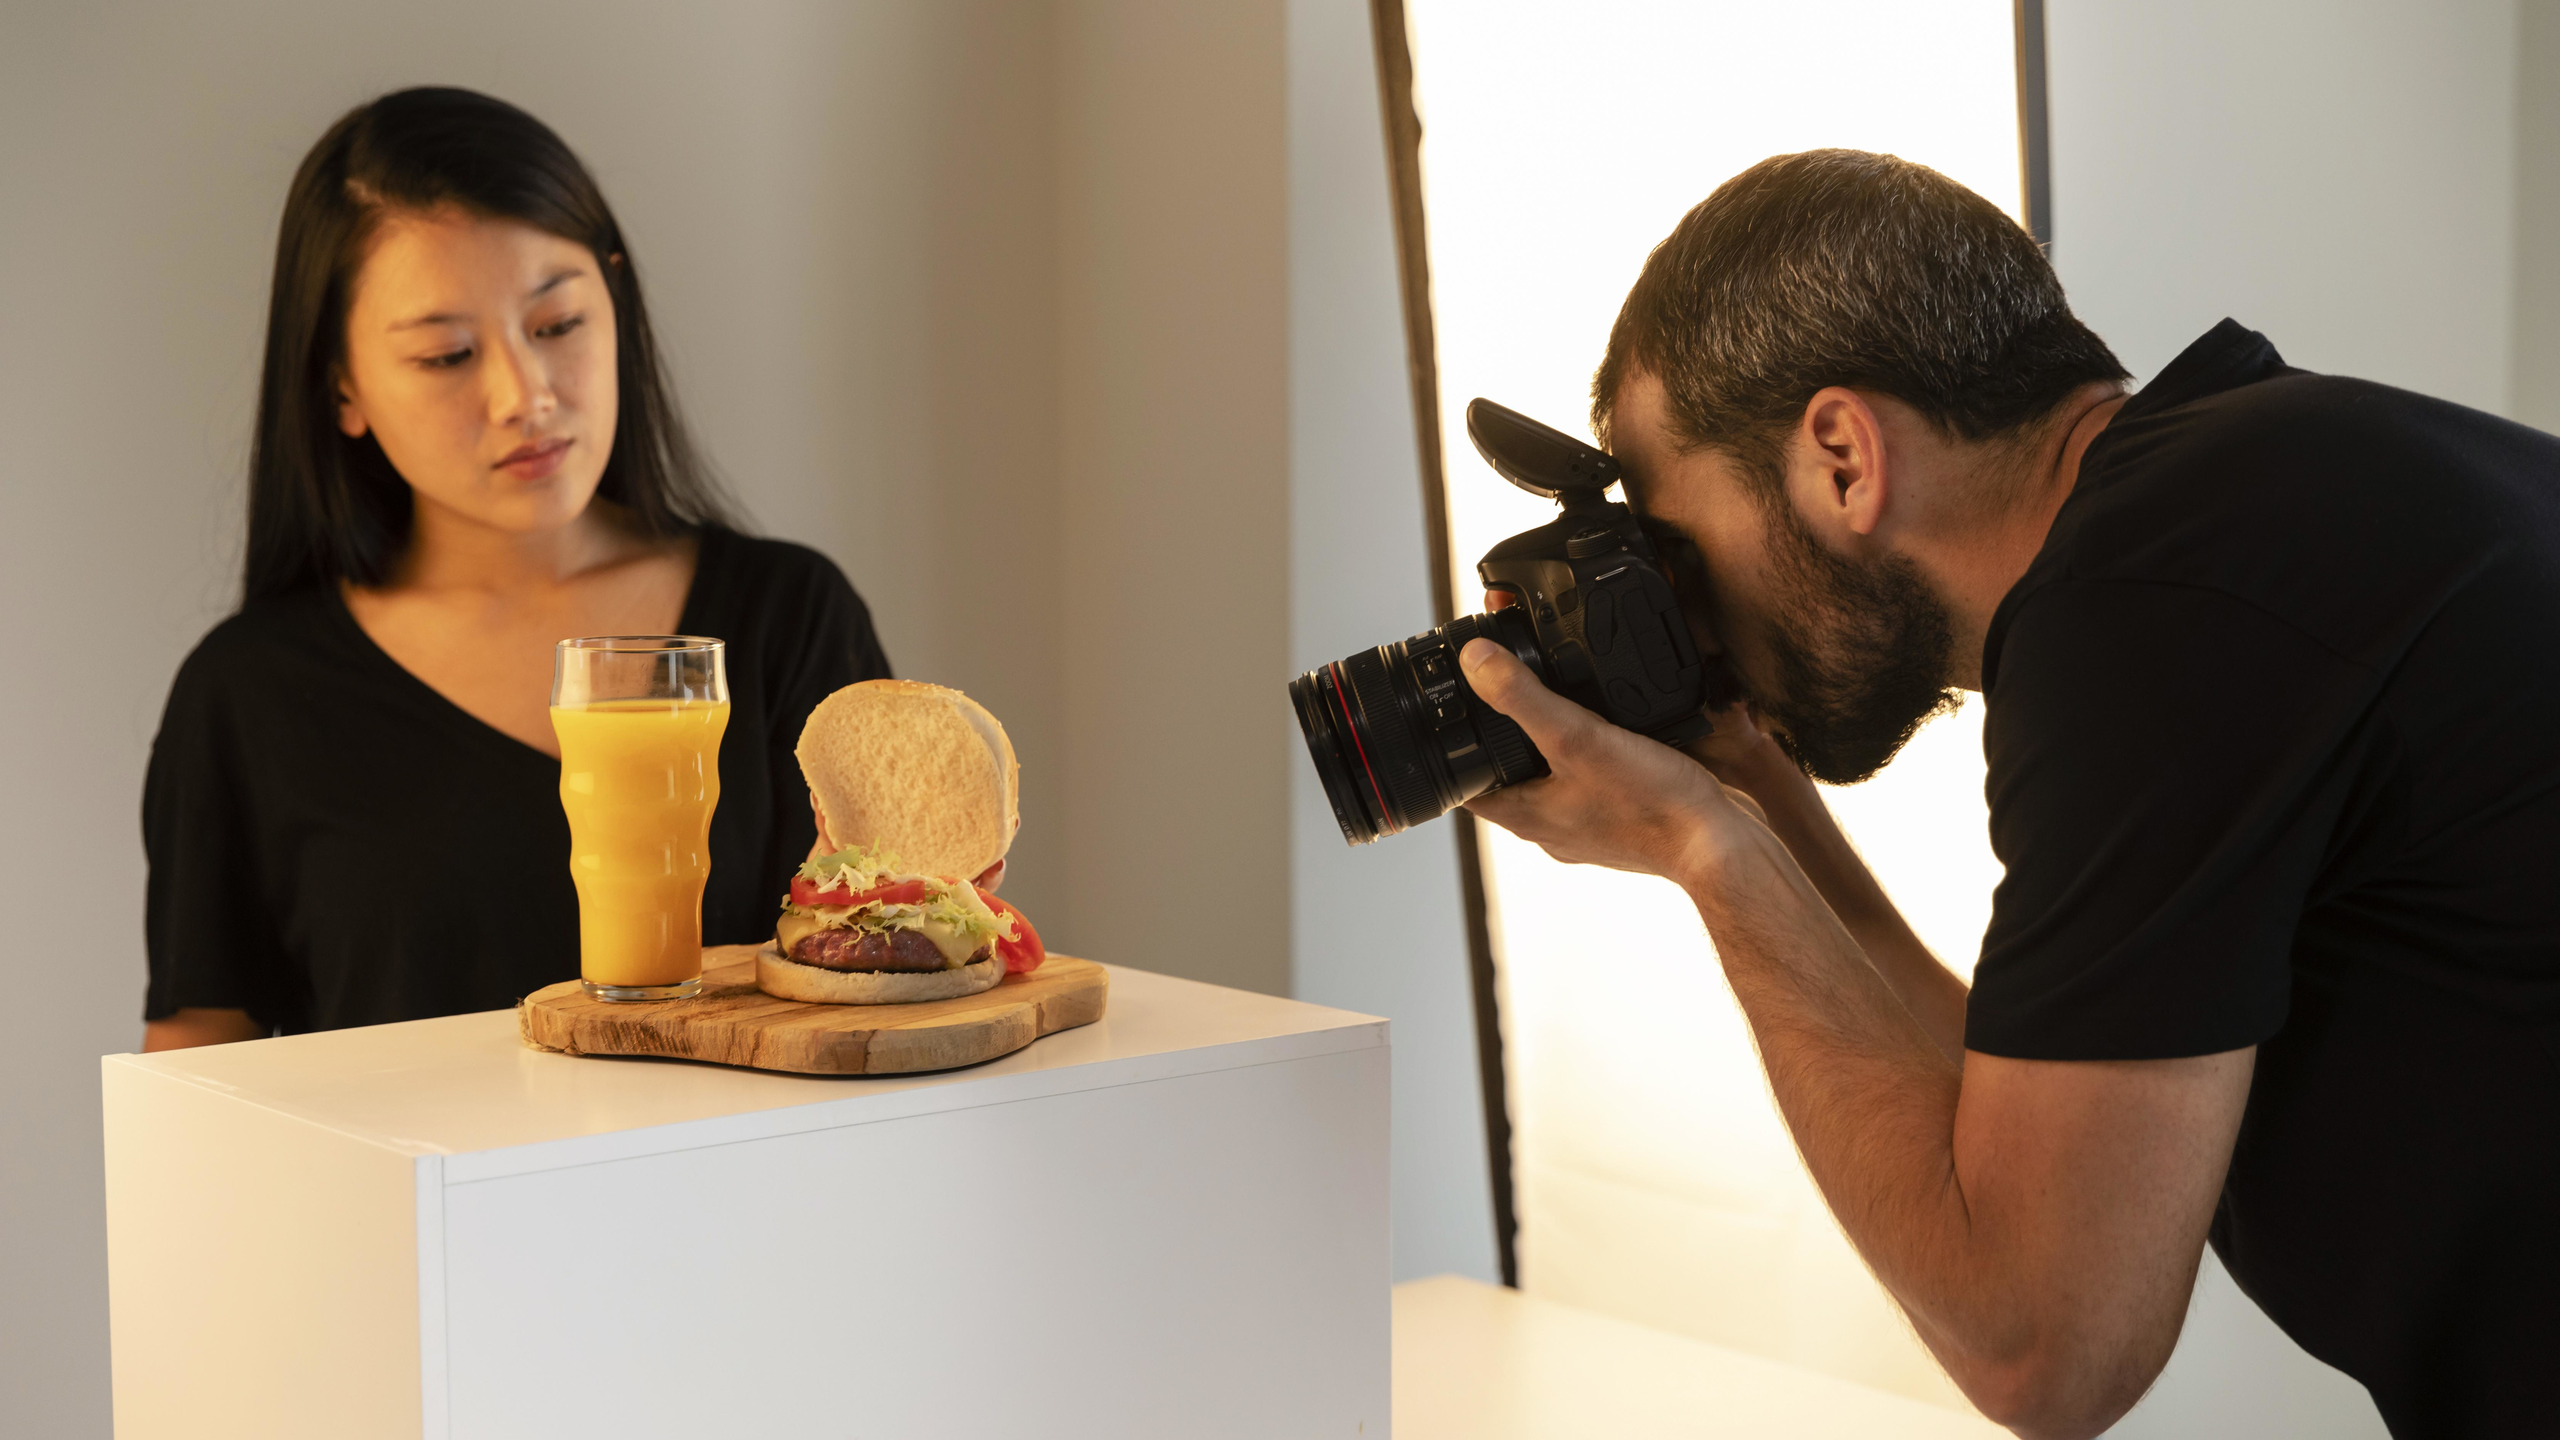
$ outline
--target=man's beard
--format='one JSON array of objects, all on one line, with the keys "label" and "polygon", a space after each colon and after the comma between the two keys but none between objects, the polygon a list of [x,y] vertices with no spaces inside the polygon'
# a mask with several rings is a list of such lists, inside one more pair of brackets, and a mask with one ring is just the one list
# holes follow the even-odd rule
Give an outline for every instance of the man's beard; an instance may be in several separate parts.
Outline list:
[{"label": "man's beard", "polygon": [[1880,771],[1930,718],[1959,708],[1962,693],[1947,685],[1955,631],[1949,610],[1907,556],[1889,555],[1861,565],[1827,551],[1785,498],[1773,498],[1767,507],[1773,517],[1772,554],[1777,590],[1769,621],[1778,672],[1777,694],[1753,696],[1788,753],[1809,777],[1835,785],[1857,784]]}]

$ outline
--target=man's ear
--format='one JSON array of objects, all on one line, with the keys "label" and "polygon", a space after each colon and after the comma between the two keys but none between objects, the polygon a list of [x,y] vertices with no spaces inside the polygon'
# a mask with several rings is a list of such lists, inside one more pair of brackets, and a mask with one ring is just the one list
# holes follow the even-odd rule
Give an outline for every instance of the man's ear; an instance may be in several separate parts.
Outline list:
[{"label": "man's ear", "polygon": [[354,396],[351,385],[342,371],[334,376],[337,399],[338,424],[343,434],[350,438],[359,438],[368,432],[369,425],[360,403]]},{"label": "man's ear", "polygon": [[1816,514],[1832,526],[1860,536],[1872,536],[1882,521],[1892,482],[1879,417],[1866,399],[1847,387],[1835,386],[1821,389],[1807,402],[1800,437],[1820,476],[1817,492],[1800,498],[1814,504]]}]

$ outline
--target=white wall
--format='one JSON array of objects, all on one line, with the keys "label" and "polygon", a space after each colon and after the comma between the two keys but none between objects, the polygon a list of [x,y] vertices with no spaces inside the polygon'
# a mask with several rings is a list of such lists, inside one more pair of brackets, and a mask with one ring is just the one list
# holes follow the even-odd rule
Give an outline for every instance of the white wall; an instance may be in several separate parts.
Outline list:
[{"label": "white wall", "polygon": [[[1430,627],[1432,620],[1421,484],[1406,360],[1375,61],[1366,0],[1290,0],[1288,10],[1290,183],[1290,669],[1294,674]],[[1293,993],[1304,999],[1392,1017],[1394,1266],[1397,1279],[1444,1273],[1498,1279],[1453,821],[1442,821],[1354,851],[1346,846],[1294,729],[1286,740],[1292,791]]]},{"label": "white wall", "polygon": [[[691,419],[759,523],[833,553],[868,599],[900,673],[961,685],[1004,716],[1023,756],[1026,822],[1007,887],[1061,950],[1277,992],[1289,984],[1287,606],[1286,120],[1280,0],[1206,8],[1125,0],[733,0],[729,3],[461,0],[428,8],[277,0],[212,7],[138,0],[102,6],[0,6],[0,577],[22,698],[0,714],[0,908],[13,923],[0,980],[22,1022],[0,1061],[0,1428],[55,1438],[107,1433],[97,1056],[137,1044],[141,995],[139,785],[170,674],[235,589],[243,472],[274,229],[289,173],[331,119],[374,93],[414,83],[462,83],[514,100],[551,122],[590,163],[625,221]],[[1224,927],[1210,936],[1161,924],[1170,902]]]},{"label": "white wall", "polygon": [[1103,958],[1279,994],[1288,987],[1288,711],[1282,691],[1288,647],[1287,155],[1284,12],[1281,0],[1075,0],[1060,7],[1060,510],[1055,538],[1068,785],[1065,914],[1078,943]]},{"label": "white wall", "polygon": [[2519,0],[2516,52],[2516,144],[2514,355],[2512,417],[2546,430],[2560,430],[2560,83],[2560,0]]},{"label": "white wall", "polygon": [[[2145,379],[2226,314],[2264,332],[2293,364],[2371,378],[2505,413],[2518,390],[2516,356],[2560,357],[2551,309],[2517,329],[2518,273],[2549,297],[2560,280],[2545,188],[2541,254],[2517,254],[2519,134],[2527,154],[2550,151],[2549,100],[2529,101],[2543,128],[2518,131],[2518,13],[2512,0],[2169,0],[2138,6],[2091,0],[2048,0],[2055,259],[2076,311]],[[2121,1437],[2380,1437],[2384,1432],[2360,1386],[2302,1353],[2246,1299],[2209,1254],[2185,1334],[2161,1384],[2112,1434]],[[2549,91],[2548,71],[2524,70],[2528,98]],[[2544,371],[2540,420],[2550,424],[2555,370]]]},{"label": "white wall", "polygon": [[2056,262],[2078,313],[2145,379],[2226,314],[2266,333],[2293,364],[2398,384],[2497,412],[2509,405],[2517,78],[2515,0],[2163,0],[2136,6],[2105,0],[2048,0]]}]

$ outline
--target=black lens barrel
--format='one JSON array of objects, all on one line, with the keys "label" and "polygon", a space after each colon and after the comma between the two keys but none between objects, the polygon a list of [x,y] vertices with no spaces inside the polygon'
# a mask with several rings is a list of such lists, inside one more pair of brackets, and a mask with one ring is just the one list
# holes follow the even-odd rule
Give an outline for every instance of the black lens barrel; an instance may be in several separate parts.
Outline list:
[{"label": "black lens barrel", "polygon": [[1545,678],[1533,628],[1515,609],[1463,617],[1405,641],[1363,651],[1299,677],[1288,687],[1312,760],[1348,844],[1361,845],[1428,821],[1482,793],[1549,773],[1547,764],[1518,725],[1485,705],[1465,682],[1456,658],[1467,641],[1482,637],[1503,645]]},{"label": "black lens barrel", "polygon": [[[1455,802],[1473,798],[1475,794],[1547,775],[1551,768],[1516,722],[1476,700],[1474,704],[1476,729],[1493,771],[1491,783]],[[1528,620],[1511,609],[1461,617],[1440,629],[1448,638],[1454,654],[1473,638],[1483,638],[1509,648],[1545,680],[1545,664],[1535,645],[1534,632]]]},{"label": "black lens barrel", "polygon": [[1301,676],[1289,684],[1290,696],[1316,772],[1348,845],[1366,844],[1394,831],[1388,828],[1383,793],[1373,798],[1362,789],[1363,771],[1352,732],[1347,699],[1341,692],[1334,665]]}]

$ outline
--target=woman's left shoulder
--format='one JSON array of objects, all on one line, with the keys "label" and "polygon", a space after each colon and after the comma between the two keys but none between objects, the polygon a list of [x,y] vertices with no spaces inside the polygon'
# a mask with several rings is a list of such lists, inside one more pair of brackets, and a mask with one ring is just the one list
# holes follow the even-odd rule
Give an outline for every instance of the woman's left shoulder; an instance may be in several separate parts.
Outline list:
[{"label": "woman's left shoulder", "polygon": [[807,545],[711,527],[700,534],[695,586],[701,598],[729,607],[758,612],[774,606],[837,609],[849,606],[858,613],[868,612],[843,570],[827,555]]}]

